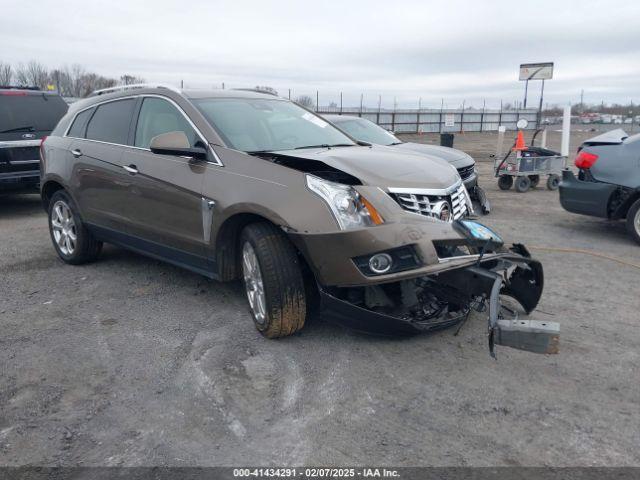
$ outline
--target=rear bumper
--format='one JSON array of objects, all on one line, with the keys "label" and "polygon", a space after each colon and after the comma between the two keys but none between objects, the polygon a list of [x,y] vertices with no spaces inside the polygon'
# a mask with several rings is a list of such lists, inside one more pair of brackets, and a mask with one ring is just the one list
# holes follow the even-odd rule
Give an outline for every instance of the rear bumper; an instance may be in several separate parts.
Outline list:
[{"label": "rear bumper", "polygon": [[617,189],[617,185],[599,182],[587,182],[577,179],[571,170],[565,169],[562,173],[562,180],[559,187],[560,202],[564,209],[570,212],[585,215],[606,218],[608,218],[608,204],[612,193]]},{"label": "rear bumper", "polygon": [[24,187],[29,188],[37,186],[40,181],[40,171],[38,170],[19,171],[7,172],[0,172],[0,190],[13,190]]}]

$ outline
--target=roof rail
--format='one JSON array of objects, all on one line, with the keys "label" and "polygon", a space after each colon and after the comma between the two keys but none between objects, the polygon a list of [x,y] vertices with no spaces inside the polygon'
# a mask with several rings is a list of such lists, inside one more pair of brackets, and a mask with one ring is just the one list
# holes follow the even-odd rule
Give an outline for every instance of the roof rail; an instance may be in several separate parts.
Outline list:
[{"label": "roof rail", "polygon": [[180,93],[181,91],[175,87],[167,85],[159,84],[131,84],[129,85],[119,85],[112,87],[96,90],[91,93],[88,97],[92,97],[116,92],[136,89],[151,88],[164,88],[175,92]]},{"label": "roof rail", "polygon": [[230,90],[241,91],[253,92],[257,93],[266,94],[278,97],[278,94],[270,91],[254,88],[233,88]]}]

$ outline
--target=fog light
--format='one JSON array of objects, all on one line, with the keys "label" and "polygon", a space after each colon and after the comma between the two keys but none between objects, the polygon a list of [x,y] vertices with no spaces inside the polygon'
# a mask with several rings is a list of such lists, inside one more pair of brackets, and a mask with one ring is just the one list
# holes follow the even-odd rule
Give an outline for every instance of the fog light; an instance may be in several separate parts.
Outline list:
[{"label": "fog light", "polygon": [[371,271],[377,274],[383,274],[388,272],[391,268],[393,264],[392,258],[389,254],[385,253],[380,253],[372,256],[369,261],[369,267]]}]

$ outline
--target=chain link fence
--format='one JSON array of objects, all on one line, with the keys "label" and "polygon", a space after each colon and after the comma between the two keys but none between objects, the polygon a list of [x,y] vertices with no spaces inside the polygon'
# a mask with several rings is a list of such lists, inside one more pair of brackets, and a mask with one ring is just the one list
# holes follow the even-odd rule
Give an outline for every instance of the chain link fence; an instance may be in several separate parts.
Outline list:
[{"label": "chain link fence", "polygon": [[527,130],[536,130],[538,123],[539,113],[537,109],[515,109],[511,110],[493,109],[402,109],[397,110],[362,108],[344,108],[332,107],[320,107],[315,109],[318,114],[337,114],[361,117],[369,120],[388,130],[399,133],[444,133],[497,131],[499,126],[503,126],[508,130],[517,130],[516,124],[521,118],[528,121]]}]

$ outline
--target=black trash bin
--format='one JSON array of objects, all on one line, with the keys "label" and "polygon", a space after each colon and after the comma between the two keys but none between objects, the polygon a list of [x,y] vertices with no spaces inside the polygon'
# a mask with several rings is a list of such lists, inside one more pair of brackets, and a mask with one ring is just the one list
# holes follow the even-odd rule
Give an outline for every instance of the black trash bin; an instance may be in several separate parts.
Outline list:
[{"label": "black trash bin", "polygon": [[454,142],[454,134],[452,133],[441,133],[440,136],[440,144],[441,146],[453,148]]}]

